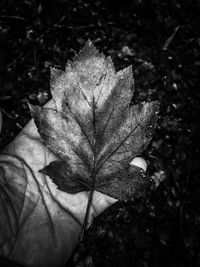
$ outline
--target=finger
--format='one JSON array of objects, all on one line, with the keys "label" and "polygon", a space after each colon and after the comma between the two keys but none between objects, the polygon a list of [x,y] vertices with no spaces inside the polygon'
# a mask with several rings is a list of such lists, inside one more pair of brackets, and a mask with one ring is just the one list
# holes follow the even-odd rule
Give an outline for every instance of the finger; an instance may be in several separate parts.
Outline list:
[{"label": "finger", "polygon": [[136,157],[131,161],[130,165],[133,165],[138,167],[144,170],[145,173],[147,169],[147,164],[145,160],[141,157]]},{"label": "finger", "polygon": [[0,131],[1,133],[2,125],[2,118],[1,109],[0,111]]},{"label": "finger", "polygon": [[[95,191],[93,199],[93,207],[95,216],[99,215],[102,212],[107,208],[116,202],[117,202],[117,199],[111,197],[99,192]],[[130,163],[130,165],[136,166],[142,169],[145,173],[147,169],[147,164],[145,160],[141,157],[135,157]]]},{"label": "finger", "polygon": [[113,198],[102,193],[97,191],[94,191],[93,199],[92,203],[90,216],[88,225],[90,225],[93,220],[93,218],[97,216],[110,206],[118,201],[117,199]]},{"label": "finger", "polygon": [[97,191],[94,192],[93,201],[93,206],[97,214],[97,215],[107,208],[111,205],[118,201],[117,199],[113,198],[102,193]]}]

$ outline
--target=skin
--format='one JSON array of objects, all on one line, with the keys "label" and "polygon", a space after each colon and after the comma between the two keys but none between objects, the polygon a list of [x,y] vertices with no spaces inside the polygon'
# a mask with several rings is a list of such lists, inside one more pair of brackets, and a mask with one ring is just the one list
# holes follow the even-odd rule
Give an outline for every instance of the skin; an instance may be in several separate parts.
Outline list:
[{"label": "skin", "polygon": [[[88,192],[82,192],[72,195],[57,189],[55,184],[51,181],[49,177],[39,172],[43,168],[52,161],[58,159],[49,149],[44,146],[32,119],[18,135],[0,154],[0,254],[1,256],[26,266],[49,266],[62,266],[66,263],[78,242],[82,224],[84,220],[88,198]],[[89,222],[88,227],[92,222],[94,217],[98,215],[117,200],[103,194],[95,191],[93,198],[93,204],[90,210]],[[135,158],[132,163],[146,170],[146,162],[140,158]],[[0,114],[0,129],[2,123]]]}]

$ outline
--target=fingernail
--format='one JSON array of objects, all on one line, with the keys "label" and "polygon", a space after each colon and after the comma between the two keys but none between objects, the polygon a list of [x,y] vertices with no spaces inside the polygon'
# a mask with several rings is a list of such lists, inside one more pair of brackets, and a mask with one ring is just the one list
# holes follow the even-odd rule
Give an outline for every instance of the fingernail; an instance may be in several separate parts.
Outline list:
[{"label": "fingernail", "polygon": [[147,164],[145,160],[141,157],[135,157],[131,162],[131,163],[129,164],[134,165],[142,169],[146,172],[147,168]]}]

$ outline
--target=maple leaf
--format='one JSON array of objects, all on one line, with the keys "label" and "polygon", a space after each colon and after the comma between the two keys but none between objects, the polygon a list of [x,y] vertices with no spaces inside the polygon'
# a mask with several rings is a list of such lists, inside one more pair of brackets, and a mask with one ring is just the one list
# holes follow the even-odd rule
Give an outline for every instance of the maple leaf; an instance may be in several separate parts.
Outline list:
[{"label": "maple leaf", "polygon": [[135,105],[131,105],[131,100],[133,96],[133,80],[131,67],[126,68],[116,73],[111,57],[107,58],[95,48],[91,41],[88,41],[78,55],[74,58],[73,62],[68,61],[65,72],[51,67],[51,80],[52,108],[41,107],[37,106],[30,106],[31,112],[40,135],[46,146],[60,158],[60,161],[54,161],[44,168],[41,172],[49,176],[54,182],[60,190],[73,194],[82,191],[92,191],[96,190],[119,200],[124,200],[132,197],[137,197],[143,194],[145,187],[149,184],[149,179],[145,178],[144,171],[138,167],[130,165],[131,160],[136,156],[141,154],[148,144],[152,136],[156,123],[158,108],[158,102],[144,103]]}]

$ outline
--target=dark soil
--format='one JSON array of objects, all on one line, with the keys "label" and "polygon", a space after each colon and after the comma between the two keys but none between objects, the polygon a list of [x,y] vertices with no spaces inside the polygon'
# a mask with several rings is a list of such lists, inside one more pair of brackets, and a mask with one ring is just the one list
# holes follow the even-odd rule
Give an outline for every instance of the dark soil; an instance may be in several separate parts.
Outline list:
[{"label": "dark soil", "polygon": [[[61,0],[50,1],[46,0],[0,0],[0,105],[3,117],[3,129],[0,139],[1,148],[17,134],[30,118],[27,102],[43,105],[50,98],[49,87],[49,66],[53,65],[64,68],[67,60],[73,58],[75,54],[90,37],[96,46],[107,55],[111,55],[118,71],[128,65],[133,65],[135,84],[135,102],[158,99],[161,103],[160,116],[154,138],[143,156],[149,162],[149,174],[154,180],[153,190],[145,200],[117,204],[109,209],[97,218],[88,236],[86,257],[79,266],[87,266],[105,267],[109,266],[124,267],[169,267],[200,266],[200,181],[198,173],[200,162],[199,150],[200,124],[200,90],[199,86],[200,68],[200,1],[152,0],[123,0],[119,2],[112,0],[75,1]],[[78,266],[74,261],[78,251],[67,266]]]}]

